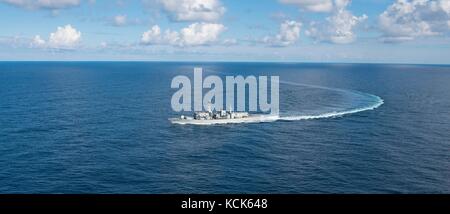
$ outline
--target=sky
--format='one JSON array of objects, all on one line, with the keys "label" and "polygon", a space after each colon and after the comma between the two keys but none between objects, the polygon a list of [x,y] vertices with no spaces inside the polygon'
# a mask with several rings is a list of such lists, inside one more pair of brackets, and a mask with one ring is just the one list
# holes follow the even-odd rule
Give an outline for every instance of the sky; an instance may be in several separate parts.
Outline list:
[{"label": "sky", "polygon": [[450,64],[450,0],[249,0],[53,0],[0,0],[0,61],[229,61],[294,62],[387,63]]}]

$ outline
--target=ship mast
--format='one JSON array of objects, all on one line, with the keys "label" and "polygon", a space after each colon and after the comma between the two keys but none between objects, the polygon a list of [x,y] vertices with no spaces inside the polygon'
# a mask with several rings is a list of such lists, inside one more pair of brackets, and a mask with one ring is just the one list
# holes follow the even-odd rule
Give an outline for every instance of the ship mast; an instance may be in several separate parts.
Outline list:
[{"label": "ship mast", "polygon": [[212,113],[211,102],[208,102],[207,111],[210,113]]}]

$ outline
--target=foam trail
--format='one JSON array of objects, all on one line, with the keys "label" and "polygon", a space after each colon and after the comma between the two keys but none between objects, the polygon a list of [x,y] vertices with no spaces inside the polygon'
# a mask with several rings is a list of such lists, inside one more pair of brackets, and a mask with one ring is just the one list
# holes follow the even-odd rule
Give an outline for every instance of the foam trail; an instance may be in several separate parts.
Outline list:
[{"label": "foam trail", "polygon": [[283,84],[313,88],[334,91],[342,93],[349,93],[355,96],[360,96],[366,98],[370,98],[373,100],[365,106],[360,107],[351,109],[321,113],[317,114],[310,114],[304,115],[295,113],[290,115],[271,115],[269,114],[265,115],[263,114],[253,115],[249,118],[226,120],[172,120],[172,123],[183,125],[189,124],[192,125],[211,125],[237,123],[260,123],[280,121],[287,121],[308,120],[329,118],[340,117],[345,115],[352,114],[375,109],[379,107],[384,104],[384,100],[378,96],[370,94],[352,90],[347,90],[314,85],[304,84],[286,81],[280,81],[279,83]]},{"label": "foam trail", "polygon": [[357,108],[346,110],[330,112],[314,115],[300,115],[280,116],[278,120],[290,121],[301,120],[305,120],[320,119],[327,118],[340,117],[345,115],[352,114],[375,109],[379,107],[384,104],[384,100],[381,97],[374,95],[357,91],[340,89],[336,88],[332,88],[321,86],[305,84],[297,83],[286,81],[280,81],[280,83],[285,84],[298,86],[302,86],[321,89],[334,91],[347,93],[351,93],[358,96],[363,96],[373,98],[373,102],[364,107]]}]

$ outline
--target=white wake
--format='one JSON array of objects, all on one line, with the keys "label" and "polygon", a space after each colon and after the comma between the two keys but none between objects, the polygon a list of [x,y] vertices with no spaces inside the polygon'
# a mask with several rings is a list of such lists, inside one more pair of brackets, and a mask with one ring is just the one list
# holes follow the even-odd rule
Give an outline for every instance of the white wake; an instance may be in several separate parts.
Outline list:
[{"label": "white wake", "polygon": [[171,120],[172,123],[184,125],[188,124],[195,125],[209,125],[224,124],[247,123],[259,123],[281,121],[288,121],[309,120],[341,117],[346,115],[353,114],[365,111],[373,110],[379,107],[384,104],[384,100],[378,96],[370,94],[357,91],[340,89],[336,88],[332,88],[321,86],[303,84],[285,81],[280,81],[281,84],[285,84],[289,85],[306,87],[327,90],[343,93],[347,93],[353,96],[359,96],[365,98],[369,98],[370,102],[360,107],[328,112],[321,113],[315,114],[311,114],[291,113],[288,115],[255,114],[251,115],[251,117],[239,119],[208,120]]},{"label": "white wake", "polygon": [[357,113],[365,111],[373,110],[379,107],[384,104],[384,100],[380,97],[375,95],[361,92],[357,91],[347,90],[335,88],[305,84],[296,83],[292,82],[284,81],[280,81],[280,83],[284,84],[314,88],[334,91],[339,92],[350,93],[356,96],[362,96],[370,98],[373,100],[372,102],[363,107],[355,108],[346,110],[329,112],[312,115],[299,115],[279,116],[279,120],[289,121],[302,120],[322,119],[325,118],[341,117],[345,115]]}]

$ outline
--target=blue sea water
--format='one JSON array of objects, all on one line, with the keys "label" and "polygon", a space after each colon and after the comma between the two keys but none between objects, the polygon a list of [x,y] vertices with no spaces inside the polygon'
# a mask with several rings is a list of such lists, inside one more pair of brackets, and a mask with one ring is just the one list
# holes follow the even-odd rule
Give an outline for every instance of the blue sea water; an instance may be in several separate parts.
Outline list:
[{"label": "blue sea water", "polygon": [[[430,65],[257,63],[92,62],[0,62],[0,193],[450,193],[450,66]],[[168,119],[181,115],[171,110],[170,99],[175,90],[170,88],[171,79],[177,75],[191,76],[196,65],[204,68],[204,75],[280,75],[280,104],[283,120],[267,123],[234,124],[201,126],[171,124]]]}]

